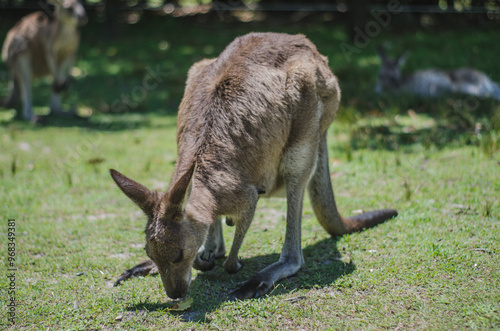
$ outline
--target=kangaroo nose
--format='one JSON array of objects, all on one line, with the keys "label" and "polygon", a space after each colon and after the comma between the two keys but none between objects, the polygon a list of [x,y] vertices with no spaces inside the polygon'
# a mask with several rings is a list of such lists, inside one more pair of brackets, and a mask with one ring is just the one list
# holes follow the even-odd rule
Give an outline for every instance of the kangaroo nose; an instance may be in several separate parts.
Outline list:
[{"label": "kangaroo nose", "polygon": [[167,296],[172,299],[179,299],[185,296],[182,292],[178,290],[174,290],[169,293],[169,291],[166,291]]}]

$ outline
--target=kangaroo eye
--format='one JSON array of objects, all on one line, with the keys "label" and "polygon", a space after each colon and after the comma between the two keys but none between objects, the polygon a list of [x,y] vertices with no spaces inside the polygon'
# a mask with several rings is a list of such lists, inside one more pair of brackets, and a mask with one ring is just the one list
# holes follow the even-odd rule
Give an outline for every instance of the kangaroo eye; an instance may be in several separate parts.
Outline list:
[{"label": "kangaroo eye", "polygon": [[183,259],[183,251],[181,250],[178,257],[177,258],[173,263],[175,264],[176,263],[180,263]]}]

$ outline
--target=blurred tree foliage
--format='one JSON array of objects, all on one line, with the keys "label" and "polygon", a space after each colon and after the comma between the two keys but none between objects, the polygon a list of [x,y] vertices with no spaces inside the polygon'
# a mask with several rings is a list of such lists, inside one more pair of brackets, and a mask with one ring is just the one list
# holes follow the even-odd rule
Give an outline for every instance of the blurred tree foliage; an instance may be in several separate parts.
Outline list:
[{"label": "blurred tree foliage", "polygon": [[[399,20],[402,24],[410,25],[433,26],[437,21],[441,25],[454,26],[458,24],[482,25],[486,23],[500,23],[500,0],[378,0],[372,1],[362,0],[195,0],[81,0],[85,5],[90,16],[104,23],[105,29],[105,34],[111,36],[119,32],[121,23],[135,23],[134,16],[129,12],[138,11],[154,11],[175,16],[186,16],[200,13],[216,15],[220,18],[231,15],[233,11],[251,10],[272,12],[274,16],[285,15],[296,12],[326,12],[335,15],[335,21],[344,24],[351,38],[355,38],[357,26],[362,29],[367,22],[374,19],[373,13],[387,11],[393,6],[399,6],[403,15],[398,15],[403,18]],[[0,0],[0,18],[16,19],[30,11],[40,8],[40,2],[45,0]]]},{"label": "blurred tree foliage", "polygon": [[[233,8],[238,8],[245,7],[251,4],[262,6],[264,8],[268,5],[274,5],[273,10],[280,9],[284,11],[292,10],[296,10],[298,5],[308,6],[311,8],[325,8],[329,10],[336,11],[352,10],[365,11],[383,6],[387,6],[390,3],[399,3],[408,7],[410,11],[419,12],[439,12],[437,11],[483,13],[500,10],[500,0],[377,0],[373,1],[361,0],[269,0],[81,0],[88,6],[115,6],[121,9],[158,9],[170,5],[177,7],[186,7],[200,5],[213,5],[217,4],[229,6]],[[0,0],[0,8],[3,10],[29,8],[35,8],[39,7],[40,0]]]}]

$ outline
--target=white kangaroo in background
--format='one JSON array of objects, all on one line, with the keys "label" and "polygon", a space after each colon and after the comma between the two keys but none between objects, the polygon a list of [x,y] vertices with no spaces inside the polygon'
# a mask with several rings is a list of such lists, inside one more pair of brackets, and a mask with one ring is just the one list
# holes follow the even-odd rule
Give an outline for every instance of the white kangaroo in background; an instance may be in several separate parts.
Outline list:
[{"label": "white kangaroo in background", "polygon": [[79,34],[78,27],[86,24],[87,18],[83,5],[77,0],[51,0],[48,1],[56,6],[53,14],[40,11],[28,15],[19,21],[7,34],[2,51],[2,59],[6,62],[9,69],[11,78],[9,95],[3,103],[4,107],[13,107],[20,97],[23,105],[22,115],[25,120],[36,120],[33,111],[31,85],[33,79],[49,75],[53,77],[53,89],[50,107],[52,112],[62,112],[61,103],[59,93],[68,86],[70,70],[73,66],[79,43]]},{"label": "white kangaroo in background", "polygon": [[478,97],[493,98],[500,101],[500,87],[485,74],[477,70],[470,68],[461,68],[453,70],[443,70],[435,69],[419,70],[409,75],[405,76],[401,75],[401,69],[406,61],[408,53],[407,52],[395,59],[389,59],[383,48],[378,47],[377,52],[381,60],[381,66],[378,75],[377,85],[375,90],[377,93],[386,92],[405,92],[420,97],[436,97],[451,93],[459,93]]}]

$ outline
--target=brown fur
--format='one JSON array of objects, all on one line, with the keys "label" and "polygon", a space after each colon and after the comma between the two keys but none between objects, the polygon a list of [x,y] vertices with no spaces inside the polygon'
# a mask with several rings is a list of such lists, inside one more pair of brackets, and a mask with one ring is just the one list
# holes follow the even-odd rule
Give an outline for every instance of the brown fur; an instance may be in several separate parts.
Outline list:
[{"label": "brown fur", "polygon": [[[252,33],[236,39],[216,59],[204,60],[193,65],[188,74],[184,97],[179,109],[177,131],[178,161],[167,193],[158,195],[112,169],[111,175],[122,190],[149,215],[146,230],[146,252],[157,265],[168,296],[175,298],[186,296],[190,283],[191,267],[207,270],[214,266],[214,259],[224,255],[220,221],[223,216],[236,227],[235,236],[231,250],[224,264],[226,271],[233,273],[242,268],[237,253],[252,220],[258,198],[285,194],[288,202],[285,242],[279,261],[262,270],[233,293],[232,298],[241,299],[260,296],[269,290],[273,283],[298,271],[303,263],[300,234],[303,195],[307,186],[318,220],[331,235],[340,235],[373,226],[397,214],[393,209],[369,213],[352,218],[342,218],[337,211],[329,177],[326,132],[336,113],[340,102],[340,90],[336,78],[329,69],[326,58],[318,53],[315,46],[304,36],[269,33]],[[130,269],[119,281],[134,274]]]},{"label": "brown fur", "polygon": [[52,0],[56,7],[53,16],[41,11],[30,14],[22,19],[8,32],[3,46],[2,57],[9,67],[11,76],[10,95],[4,102],[4,106],[13,107],[20,95],[23,105],[23,118],[30,121],[35,118],[32,110],[31,81],[37,78],[49,75],[53,77],[53,93],[51,103],[51,110],[55,112],[62,111],[60,102],[59,93],[68,83],[69,73],[73,65],[79,43],[79,34],[78,27],[86,23],[86,12],[78,0]]}]

